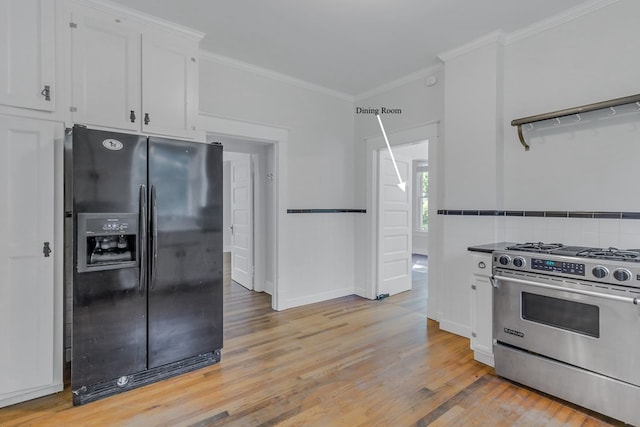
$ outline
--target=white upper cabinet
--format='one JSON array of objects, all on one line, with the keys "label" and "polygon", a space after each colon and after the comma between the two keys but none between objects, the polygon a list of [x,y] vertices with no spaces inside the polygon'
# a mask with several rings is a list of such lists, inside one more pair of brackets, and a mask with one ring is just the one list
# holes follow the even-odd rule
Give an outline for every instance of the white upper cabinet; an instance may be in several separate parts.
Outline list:
[{"label": "white upper cabinet", "polygon": [[72,13],[69,25],[72,32],[72,64],[71,75],[72,83],[71,109],[73,123],[110,127],[128,130],[140,130],[140,41],[141,33],[130,27],[121,17],[100,12],[87,8],[78,8]]},{"label": "white upper cabinet", "polygon": [[48,111],[55,111],[55,3],[51,0],[0,0],[0,104],[9,106]]},{"label": "white upper cabinet", "polygon": [[71,8],[69,28],[71,32],[71,116],[73,123],[189,138],[196,137],[198,74],[198,42],[201,37],[186,36],[181,32],[170,27],[158,29],[159,24],[143,23],[138,16],[131,16],[125,11],[93,7],[90,2],[73,2]]},{"label": "white upper cabinet", "polygon": [[177,38],[158,33],[154,34],[146,33],[142,39],[142,90],[143,132],[191,137],[195,131],[195,121],[198,107],[197,102],[198,80],[198,46],[191,41]]}]

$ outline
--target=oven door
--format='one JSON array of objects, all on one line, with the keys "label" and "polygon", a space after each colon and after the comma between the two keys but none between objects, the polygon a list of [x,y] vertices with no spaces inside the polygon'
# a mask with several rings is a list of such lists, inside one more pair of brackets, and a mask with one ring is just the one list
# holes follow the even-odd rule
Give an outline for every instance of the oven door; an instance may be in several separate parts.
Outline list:
[{"label": "oven door", "polygon": [[640,307],[636,298],[640,299],[640,291],[634,293],[632,289],[602,285],[532,274],[516,273],[496,269],[494,277],[494,339],[499,343],[505,344],[640,386]]}]

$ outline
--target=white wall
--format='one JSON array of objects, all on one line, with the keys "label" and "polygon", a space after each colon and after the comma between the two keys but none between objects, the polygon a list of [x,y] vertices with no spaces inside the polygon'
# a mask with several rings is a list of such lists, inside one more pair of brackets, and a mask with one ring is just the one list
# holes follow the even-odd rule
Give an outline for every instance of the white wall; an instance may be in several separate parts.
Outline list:
[{"label": "white wall", "polygon": [[[547,131],[533,131],[525,134],[531,145],[530,152],[524,152],[517,139],[515,129],[507,124],[511,119],[640,93],[640,82],[637,71],[640,66],[640,55],[631,54],[640,38],[638,19],[640,15],[640,1],[621,0],[595,12],[537,34],[510,43],[506,48],[505,67],[505,136],[504,153],[505,175],[504,187],[505,209],[600,211],[640,211],[640,196],[635,185],[640,179],[640,170],[636,163],[640,156],[640,114],[588,121]],[[566,218],[506,218],[505,237],[510,240],[555,240],[577,245],[630,248],[640,247],[640,220],[626,220]],[[567,118],[563,123],[576,118]]]},{"label": "white wall", "polygon": [[[509,125],[512,119],[640,93],[640,83],[636,71],[640,66],[640,57],[631,53],[640,35],[637,19],[640,14],[640,1],[621,0],[573,19],[552,21],[506,36],[505,45],[475,43],[460,49],[453,55],[445,55],[446,104],[444,142],[446,159],[445,202],[441,209],[640,211],[640,197],[636,196],[635,184],[640,178],[640,170],[632,164],[640,154],[638,116],[558,128],[554,131],[530,133],[531,149],[526,153],[518,140],[516,129]],[[538,240],[600,246],[640,247],[640,220],[444,216],[445,223],[442,252],[442,274],[438,283],[442,292],[441,326],[463,335],[469,334],[469,290],[470,262],[466,249],[469,245],[504,240],[517,241]]]},{"label": "white wall", "polygon": [[[350,99],[308,88],[222,61],[204,53],[200,62],[200,111],[206,114],[289,129],[287,152],[288,182],[280,182],[280,191],[286,191],[288,206],[279,206],[281,210],[301,208],[350,208],[354,206],[354,142],[353,104]],[[354,293],[354,214],[287,214],[280,226],[282,251],[279,255],[281,268],[278,272],[279,308],[286,308]]]},{"label": "white wall", "polygon": [[630,53],[636,49],[640,33],[640,2],[633,0],[622,0],[598,11],[540,33],[509,44],[506,48],[505,65],[505,116],[504,125],[505,139],[504,150],[505,178],[504,185],[505,207],[511,209],[640,211],[640,196],[636,196],[636,183],[640,181],[640,170],[635,164],[640,154],[638,115],[616,120],[602,120],[545,132],[527,132],[532,148],[526,153],[518,141],[515,128],[508,125],[512,119],[640,93],[640,82],[638,75],[640,55]]},{"label": "white wall", "polygon": [[[445,86],[444,163],[444,184],[443,207],[447,209],[495,209],[501,202],[502,163],[501,159],[502,81],[502,65],[503,57],[502,34],[492,34],[469,47],[444,54],[446,79]],[[441,296],[436,312],[430,315],[440,321],[441,328],[465,336],[470,336],[470,288],[466,248],[471,244],[486,243],[497,240],[497,223],[495,217],[476,218],[444,216],[442,224],[443,236],[442,245],[436,249],[441,262],[430,267],[438,281],[429,285]]]}]

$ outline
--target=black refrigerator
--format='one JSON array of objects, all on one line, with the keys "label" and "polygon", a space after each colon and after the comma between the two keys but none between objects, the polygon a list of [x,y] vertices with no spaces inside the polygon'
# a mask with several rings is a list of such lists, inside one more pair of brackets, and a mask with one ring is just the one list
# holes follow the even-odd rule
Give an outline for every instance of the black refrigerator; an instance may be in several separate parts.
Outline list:
[{"label": "black refrigerator", "polygon": [[68,130],[65,142],[65,197],[67,253],[67,276],[73,283],[71,386],[74,406],[218,362],[221,356],[223,330],[222,307],[222,145],[209,144],[110,132],[75,126]]}]

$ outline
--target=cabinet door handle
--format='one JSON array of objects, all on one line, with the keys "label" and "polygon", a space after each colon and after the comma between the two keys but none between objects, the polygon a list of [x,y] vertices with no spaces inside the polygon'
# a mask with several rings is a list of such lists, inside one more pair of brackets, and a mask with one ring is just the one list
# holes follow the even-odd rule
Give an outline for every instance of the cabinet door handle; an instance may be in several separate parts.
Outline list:
[{"label": "cabinet door handle", "polygon": [[136,111],[132,110],[130,112],[130,119],[131,123],[135,123],[136,117],[135,112]]},{"label": "cabinet door handle", "polygon": [[486,268],[486,265],[484,261],[480,261],[478,264],[478,266],[481,270],[482,269]]},{"label": "cabinet door handle", "polygon": [[46,101],[50,101],[51,100],[50,95],[50,87],[49,85],[45,85],[43,90],[41,91],[41,95],[43,95],[44,96]]},{"label": "cabinet door handle", "polygon": [[43,242],[43,253],[44,257],[49,257],[51,252],[50,246],[50,242]]},{"label": "cabinet door handle", "polygon": [[147,125],[149,124],[150,120],[149,114],[147,113],[145,113],[144,118],[144,124]]}]

